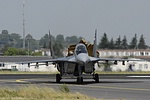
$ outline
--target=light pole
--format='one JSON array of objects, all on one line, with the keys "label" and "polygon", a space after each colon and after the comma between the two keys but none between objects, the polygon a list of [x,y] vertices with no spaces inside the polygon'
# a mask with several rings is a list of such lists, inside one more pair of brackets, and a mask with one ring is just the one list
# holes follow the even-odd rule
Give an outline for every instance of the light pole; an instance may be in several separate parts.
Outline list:
[{"label": "light pole", "polygon": [[30,54],[30,42],[28,38],[28,57]]},{"label": "light pole", "polygon": [[25,23],[24,10],[25,4],[25,0],[23,0],[23,49],[25,49]]}]

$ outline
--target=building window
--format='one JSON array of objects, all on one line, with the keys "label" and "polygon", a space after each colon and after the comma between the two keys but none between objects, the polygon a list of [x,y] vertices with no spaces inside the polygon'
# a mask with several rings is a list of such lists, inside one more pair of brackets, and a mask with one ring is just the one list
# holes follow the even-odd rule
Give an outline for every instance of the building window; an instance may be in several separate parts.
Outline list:
[{"label": "building window", "polygon": [[149,52],[145,52],[145,55],[148,56],[149,54]]},{"label": "building window", "polygon": [[11,66],[12,69],[16,69],[16,66]]},{"label": "building window", "polygon": [[144,56],[144,52],[140,52],[140,55],[143,56]]},{"label": "building window", "polygon": [[144,64],[144,68],[147,69],[148,69],[148,64]]},{"label": "building window", "polygon": [[4,67],[5,66],[4,63],[0,63],[0,67]]},{"label": "building window", "polygon": [[139,69],[142,69],[142,64],[139,64]]}]

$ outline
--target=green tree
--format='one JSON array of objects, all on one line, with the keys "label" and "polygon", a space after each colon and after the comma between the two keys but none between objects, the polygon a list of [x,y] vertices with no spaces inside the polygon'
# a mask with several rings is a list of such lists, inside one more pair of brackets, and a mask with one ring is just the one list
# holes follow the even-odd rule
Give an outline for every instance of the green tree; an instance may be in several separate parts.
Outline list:
[{"label": "green tree", "polygon": [[139,41],[138,46],[139,49],[146,49],[147,47],[145,43],[145,38],[144,40],[143,34],[142,34]]},{"label": "green tree", "polygon": [[70,44],[75,44],[79,42],[77,36],[72,36],[70,37],[66,37],[66,42]]},{"label": "green tree", "polygon": [[108,49],[109,43],[109,41],[106,33],[104,33],[102,37],[98,46],[98,48],[103,49]]},{"label": "green tree", "polygon": [[[41,38],[39,41],[39,43],[40,47],[45,48],[49,48],[49,36],[50,35],[46,34],[42,37]],[[51,35],[52,42],[53,46],[55,42],[55,37]]]},{"label": "green tree", "polygon": [[70,44],[71,45],[79,43],[80,40],[84,38],[83,37],[71,36],[69,38],[69,36],[65,38],[65,41],[62,45],[67,48]]},{"label": "green tree", "polygon": [[128,45],[126,36],[124,36],[124,37],[121,44],[121,48],[124,49],[128,49]]},{"label": "green tree", "polygon": [[14,48],[9,47],[4,53],[5,56],[10,56],[23,55],[27,55],[28,54],[27,50],[20,49]]},{"label": "green tree", "polygon": [[56,43],[53,45],[54,53],[54,55],[57,57],[62,57],[63,55],[62,51],[63,51],[64,48],[63,47],[61,43],[54,42]]},{"label": "green tree", "polygon": [[8,30],[2,30],[2,34],[7,34],[8,35],[9,34]]},{"label": "green tree", "polygon": [[9,40],[11,45],[11,47],[20,48],[22,48],[21,36],[19,34],[15,33],[11,33],[10,36]]},{"label": "green tree", "polygon": [[42,37],[41,38],[39,44],[42,48],[48,48],[49,44],[49,38],[48,34],[46,34]]},{"label": "green tree", "polygon": [[8,47],[22,48],[22,40],[20,35],[16,33],[13,33],[9,34],[7,30],[3,30],[2,33],[1,35],[0,33],[0,47],[2,48],[6,45],[10,46]]},{"label": "green tree", "polygon": [[2,30],[2,34],[0,34],[0,42],[1,46],[5,45],[9,45],[10,40],[9,42],[10,35],[9,35],[7,30]]},{"label": "green tree", "polygon": [[83,37],[79,37],[78,39],[78,43],[81,39],[85,39]]},{"label": "green tree", "polygon": [[[60,37],[62,40],[62,35],[58,35],[57,37],[57,41],[55,41],[55,36],[54,38],[51,34],[51,40],[52,38],[51,43],[52,41],[52,46],[54,53],[55,56],[58,57],[62,57],[63,55],[62,50],[63,52],[64,46],[62,45],[62,41],[61,43],[59,39]],[[41,38],[39,43],[41,47],[45,48],[49,48],[47,49],[51,48],[49,47],[50,45],[49,44],[50,38],[48,34],[45,34],[45,36]]]},{"label": "green tree", "polygon": [[31,34],[27,34],[26,39],[26,48],[27,48],[32,51],[37,50],[35,49],[39,49],[39,45],[37,40],[33,38]]},{"label": "green tree", "polygon": [[115,49],[114,41],[112,37],[109,44],[109,49]]},{"label": "green tree", "polygon": [[64,43],[64,36],[60,34],[56,36],[56,42],[63,43]]},{"label": "green tree", "polygon": [[130,43],[130,47],[129,45],[130,49],[137,49],[137,36],[135,32],[135,35],[132,39]]},{"label": "green tree", "polygon": [[117,49],[121,49],[121,39],[120,34],[115,43],[115,48]]}]

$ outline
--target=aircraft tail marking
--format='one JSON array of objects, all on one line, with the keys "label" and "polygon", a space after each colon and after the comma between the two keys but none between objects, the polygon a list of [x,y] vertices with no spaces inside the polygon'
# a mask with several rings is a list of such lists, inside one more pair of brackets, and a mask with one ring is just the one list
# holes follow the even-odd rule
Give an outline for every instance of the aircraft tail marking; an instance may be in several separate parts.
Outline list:
[{"label": "aircraft tail marking", "polygon": [[50,29],[49,31],[49,47],[51,55],[51,56],[54,60],[55,56],[55,54],[54,53],[52,41],[52,37],[50,33]]}]

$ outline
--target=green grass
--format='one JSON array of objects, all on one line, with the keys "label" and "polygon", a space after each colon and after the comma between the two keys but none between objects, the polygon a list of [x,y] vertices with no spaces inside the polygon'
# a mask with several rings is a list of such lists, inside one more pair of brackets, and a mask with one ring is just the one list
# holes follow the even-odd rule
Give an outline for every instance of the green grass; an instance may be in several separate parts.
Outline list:
[{"label": "green grass", "polygon": [[78,93],[77,92],[75,93],[68,92],[56,91],[51,88],[43,87],[38,87],[33,85],[29,85],[31,86],[19,87],[17,89],[7,88],[9,87],[4,87],[0,89],[0,100],[96,100],[96,98],[89,97],[89,96]]},{"label": "green grass", "polygon": [[70,91],[70,90],[66,84],[62,84],[64,85],[59,86],[59,90],[62,92],[69,93]]}]

